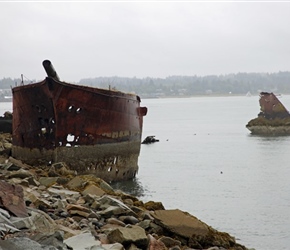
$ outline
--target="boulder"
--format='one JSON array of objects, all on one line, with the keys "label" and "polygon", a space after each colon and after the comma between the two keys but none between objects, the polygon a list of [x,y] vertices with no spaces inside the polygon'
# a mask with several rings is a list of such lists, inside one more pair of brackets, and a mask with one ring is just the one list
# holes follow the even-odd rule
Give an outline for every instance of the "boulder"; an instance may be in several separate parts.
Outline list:
[{"label": "boulder", "polygon": [[19,185],[14,185],[4,181],[0,181],[0,201],[1,199],[0,205],[15,215],[19,217],[27,217],[28,215],[25,204],[24,199],[23,188]]},{"label": "boulder", "polygon": [[203,236],[207,235],[209,233],[209,229],[207,225],[199,220],[195,217],[186,212],[184,212],[178,209],[174,209],[176,210],[158,210],[151,214],[155,219],[156,224],[157,224],[163,227],[167,230],[173,233],[188,239],[194,235],[198,235]]},{"label": "boulder", "polygon": [[105,194],[105,193],[102,189],[95,185],[91,184],[87,186],[82,193],[82,195],[86,195],[88,194],[92,195],[101,196]]},{"label": "boulder", "polygon": [[100,241],[95,239],[95,238],[90,232],[86,232],[69,238],[65,240],[64,239],[64,243],[70,247],[74,250],[81,250],[88,249],[92,249],[93,246],[99,246],[100,248],[101,243]]},{"label": "boulder", "polygon": [[33,250],[59,250],[55,247],[51,246],[43,246],[37,242],[26,237],[16,237],[18,238],[13,238],[5,240],[1,240],[0,243],[0,249],[3,250],[22,250],[26,249]]},{"label": "boulder", "polygon": [[134,225],[131,226],[118,228],[117,228],[109,232],[107,236],[110,243],[115,243],[117,242],[123,244],[121,245],[127,246],[131,244],[132,243],[134,244],[138,247],[142,249],[146,249],[148,245],[148,237],[147,239],[146,233],[144,229],[138,226]]}]

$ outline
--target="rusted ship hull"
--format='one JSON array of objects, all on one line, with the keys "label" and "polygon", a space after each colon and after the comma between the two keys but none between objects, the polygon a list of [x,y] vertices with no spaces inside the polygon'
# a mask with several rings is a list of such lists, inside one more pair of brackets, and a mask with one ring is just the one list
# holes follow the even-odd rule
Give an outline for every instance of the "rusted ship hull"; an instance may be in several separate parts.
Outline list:
[{"label": "rusted ship hull", "polygon": [[290,115],[288,111],[285,107],[280,101],[275,94],[266,92],[261,92],[259,101],[260,107],[260,112],[257,118],[250,120],[246,126],[251,132],[252,134],[259,135],[290,135]]},{"label": "rusted ship hull", "polygon": [[72,169],[81,174],[93,174],[107,181],[116,181],[132,179],[138,171],[138,159],[141,142],[143,119],[147,112],[147,108],[140,106],[140,98],[136,95],[115,91],[95,88],[71,84],[59,81],[58,77],[54,77],[54,73],[48,73],[49,77],[41,82],[13,88],[13,141],[12,156],[32,165],[46,163],[65,162]]}]

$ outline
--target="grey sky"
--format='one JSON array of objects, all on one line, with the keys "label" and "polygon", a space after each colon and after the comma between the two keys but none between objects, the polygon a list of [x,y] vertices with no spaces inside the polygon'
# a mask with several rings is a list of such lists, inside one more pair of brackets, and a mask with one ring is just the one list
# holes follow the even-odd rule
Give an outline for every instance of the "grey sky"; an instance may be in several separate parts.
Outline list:
[{"label": "grey sky", "polygon": [[50,59],[62,81],[78,81],[82,78],[102,76],[149,77],[165,77],[173,75],[196,75],[225,74],[243,72],[274,72],[290,70],[290,2],[154,2],[148,2],[12,2],[0,2],[0,80],[4,77],[18,78],[23,73],[27,78],[41,80],[46,76],[42,64],[43,59]]}]

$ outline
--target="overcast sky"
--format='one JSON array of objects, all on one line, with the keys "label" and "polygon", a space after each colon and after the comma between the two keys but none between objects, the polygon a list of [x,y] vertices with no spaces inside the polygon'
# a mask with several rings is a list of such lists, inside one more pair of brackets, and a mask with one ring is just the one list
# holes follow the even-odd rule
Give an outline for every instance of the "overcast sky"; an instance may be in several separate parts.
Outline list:
[{"label": "overcast sky", "polygon": [[257,72],[270,73],[290,70],[290,2],[152,2],[147,1],[139,2],[126,2],[0,2],[0,80],[4,77],[19,78],[21,74],[30,79],[43,80],[46,75],[42,65],[44,59],[51,60],[61,80],[76,82],[83,78],[103,76],[146,77],[165,77],[175,75],[201,76],[226,74],[242,72]]}]

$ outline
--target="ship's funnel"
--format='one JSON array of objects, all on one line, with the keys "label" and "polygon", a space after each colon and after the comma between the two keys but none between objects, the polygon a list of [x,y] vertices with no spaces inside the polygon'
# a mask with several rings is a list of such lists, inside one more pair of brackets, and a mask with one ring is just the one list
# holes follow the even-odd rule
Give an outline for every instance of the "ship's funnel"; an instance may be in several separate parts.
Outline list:
[{"label": "ship's funnel", "polygon": [[44,68],[46,72],[48,77],[54,78],[54,79],[59,81],[60,80],[59,77],[52,64],[49,60],[44,60],[43,63],[42,62]]}]

